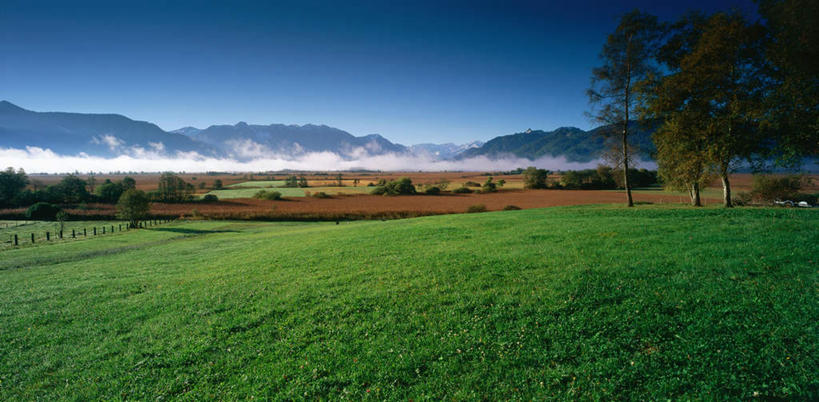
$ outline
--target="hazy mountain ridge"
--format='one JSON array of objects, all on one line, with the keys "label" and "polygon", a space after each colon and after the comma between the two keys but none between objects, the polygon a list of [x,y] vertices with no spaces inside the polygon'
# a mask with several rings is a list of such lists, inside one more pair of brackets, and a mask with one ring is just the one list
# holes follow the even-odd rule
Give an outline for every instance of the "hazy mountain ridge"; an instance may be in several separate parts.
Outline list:
[{"label": "hazy mountain ridge", "polygon": [[443,159],[451,159],[456,157],[461,153],[469,149],[477,148],[484,145],[484,141],[474,141],[464,144],[445,143],[443,144],[425,143],[408,146],[409,152],[416,155],[427,156]]},{"label": "hazy mountain ridge", "polygon": [[[460,160],[481,156],[493,159],[512,157],[534,160],[544,157],[563,157],[569,162],[589,162],[598,159],[607,147],[602,131],[613,127],[601,127],[587,131],[572,127],[562,127],[552,131],[535,130],[496,137],[487,142],[475,141],[464,144],[445,143],[441,144],[424,143],[406,146],[392,142],[377,133],[358,137],[338,128],[314,124],[296,125],[276,124],[262,125],[240,122],[233,125],[213,125],[204,129],[185,127],[167,132],[152,123],[134,120],[118,114],[90,114],[55,112],[36,112],[24,109],[6,101],[0,101],[0,147],[14,148],[39,147],[64,155],[79,155],[84,154],[103,157],[159,155],[172,156],[182,153],[194,153],[204,156],[225,157],[243,161],[274,157],[296,157],[312,153],[332,153],[346,159],[390,154],[419,157],[432,160]],[[648,131],[636,127],[629,141],[639,147],[641,159],[649,159],[654,147]]]},{"label": "hazy mountain ridge", "polygon": [[59,153],[68,154],[78,154],[83,153],[102,156],[117,156],[122,154],[152,152],[163,153],[174,152],[196,152],[203,155],[215,155],[219,153],[211,147],[180,134],[166,132],[154,124],[147,122],[133,120],[119,114],[90,114],[55,112],[37,112],[24,109],[6,101],[0,101],[0,146],[14,148],[24,148],[28,146],[47,148]]},{"label": "hazy mountain ridge", "polygon": [[[481,156],[496,159],[513,156],[533,160],[544,157],[563,157],[570,162],[590,162],[601,157],[604,152],[609,148],[605,131],[611,132],[614,128],[610,126],[603,126],[587,131],[574,127],[562,127],[552,131],[532,130],[496,137],[477,148],[467,149],[458,155],[459,159]],[[647,129],[641,129],[636,124],[632,124],[633,131],[629,138],[629,142],[639,149],[639,157],[650,160],[655,148],[651,139],[651,131]]]}]

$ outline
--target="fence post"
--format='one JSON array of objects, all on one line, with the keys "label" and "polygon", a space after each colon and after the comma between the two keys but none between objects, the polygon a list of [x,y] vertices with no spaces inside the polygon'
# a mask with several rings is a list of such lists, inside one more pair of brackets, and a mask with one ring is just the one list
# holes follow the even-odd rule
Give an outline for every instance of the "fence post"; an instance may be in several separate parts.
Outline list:
[{"label": "fence post", "polygon": [[87,232],[86,228],[83,228],[83,236],[86,237],[87,237]]},{"label": "fence post", "polygon": [[104,226],[102,226],[102,234],[105,234],[106,232],[106,227]]},{"label": "fence post", "polygon": [[114,233],[114,227],[112,224],[111,229],[111,233]]},{"label": "fence post", "polygon": [[93,235],[96,236],[97,234],[97,232],[96,227],[93,227]]},{"label": "fence post", "polygon": [[63,239],[63,232],[61,229],[59,232],[59,238],[62,239]]},{"label": "fence post", "polygon": [[75,233],[75,229],[72,229],[72,238],[75,238],[76,237]]},{"label": "fence post", "polygon": [[14,246],[18,246],[18,235],[16,234],[14,234]]},{"label": "fence post", "polygon": [[47,230],[46,233],[46,241],[50,241],[50,234]]},{"label": "fence post", "polygon": [[31,233],[31,242],[32,244],[35,243],[35,238],[34,233]]}]

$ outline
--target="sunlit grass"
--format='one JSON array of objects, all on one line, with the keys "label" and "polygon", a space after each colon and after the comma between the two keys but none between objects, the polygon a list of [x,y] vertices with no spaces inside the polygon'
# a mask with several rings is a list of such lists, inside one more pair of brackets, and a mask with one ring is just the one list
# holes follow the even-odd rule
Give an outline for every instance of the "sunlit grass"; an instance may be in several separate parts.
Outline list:
[{"label": "sunlit grass", "polygon": [[210,221],[169,225],[97,239],[0,252],[0,399],[249,399],[524,399],[747,399],[757,395],[799,399],[817,398],[819,304],[816,299],[819,211],[788,209],[704,209],[645,206],[630,209],[618,206],[557,208],[353,223],[266,223]]}]

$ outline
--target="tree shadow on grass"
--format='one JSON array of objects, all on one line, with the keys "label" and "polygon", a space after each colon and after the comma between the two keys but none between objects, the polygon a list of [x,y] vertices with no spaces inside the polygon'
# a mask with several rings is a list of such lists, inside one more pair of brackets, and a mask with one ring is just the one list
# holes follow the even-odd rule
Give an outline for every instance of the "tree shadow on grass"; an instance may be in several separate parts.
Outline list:
[{"label": "tree shadow on grass", "polygon": [[170,232],[177,233],[193,235],[198,235],[218,233],[234,233],[238,231],[233,230],[203,230],[199,229],[179,228],[152,228],[149,230]]}]

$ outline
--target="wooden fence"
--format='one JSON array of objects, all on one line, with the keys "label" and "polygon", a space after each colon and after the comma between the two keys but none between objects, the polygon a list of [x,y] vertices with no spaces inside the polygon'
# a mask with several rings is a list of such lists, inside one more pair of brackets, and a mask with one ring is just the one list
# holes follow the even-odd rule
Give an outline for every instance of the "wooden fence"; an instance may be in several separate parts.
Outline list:
[{"label": "wooden fence", "polygon": [[[24,244],[35,244],[45,242],[50,242],[69,239],[85,238],[127,231],[131,230],[129,223],[119,223],[117,224],[107,224],[99,226],[95,225],[90,227],[72,228],[69,233],[67,229],[65,233],[61,230],[38,232],[31,232],[13,233],[9,234],[8,244],[15,247]],[[170,219],[152,219],[139,222],[139,228],[147,228],[167,223],[174,221]],[[44,237],[37,236],[44,233]]]}]

